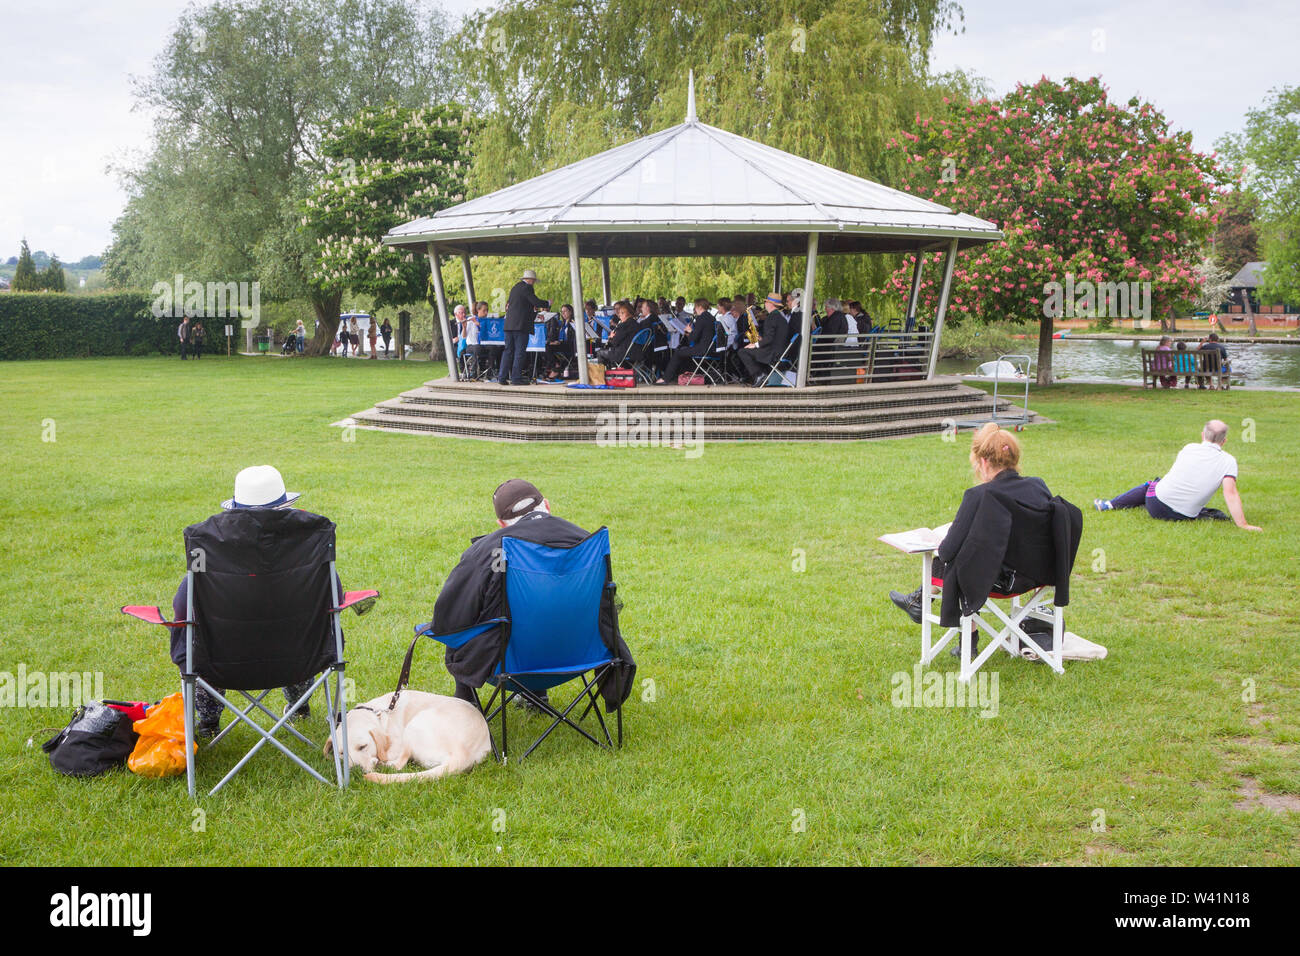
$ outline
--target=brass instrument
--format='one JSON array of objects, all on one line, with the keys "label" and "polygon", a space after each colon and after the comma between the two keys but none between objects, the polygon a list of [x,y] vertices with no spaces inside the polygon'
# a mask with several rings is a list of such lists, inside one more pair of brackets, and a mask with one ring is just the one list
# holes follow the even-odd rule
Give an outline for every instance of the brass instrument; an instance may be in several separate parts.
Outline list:
[{"label": "brass instrument", "polygon": [[750,306],[745,310],[748,317],[748,326],[746,332],[746,337],[749,344],[755,344],[760,341],[759,324],[759,320],[757,310],[754,306]]}]

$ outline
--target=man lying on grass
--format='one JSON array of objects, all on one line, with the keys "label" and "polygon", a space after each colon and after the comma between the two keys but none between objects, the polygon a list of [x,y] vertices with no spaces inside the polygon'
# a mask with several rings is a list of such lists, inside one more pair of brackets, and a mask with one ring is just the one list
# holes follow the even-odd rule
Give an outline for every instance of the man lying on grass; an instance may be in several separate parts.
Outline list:
[{"label": "man lying on grass", "polygon": [[1200,518],[1226,520],[1228,516],[1218,510],[1204,507],[1221,486],[1233,522],[1244,530],[1261,531],[1260,527],[1247,523],[1237,484],[1238,465],[1235,457],[1223,450],[1229,427],[1222,420],[1211,420],[1203,427],[1200,444],[1188,444],[1180,451],[1173,465],[1164,476],[1143,483],[1115,498],[1094,500],[1094,507],[1099,511],[1143,507],[1154,518],[1173,521],[1194,520]]}]

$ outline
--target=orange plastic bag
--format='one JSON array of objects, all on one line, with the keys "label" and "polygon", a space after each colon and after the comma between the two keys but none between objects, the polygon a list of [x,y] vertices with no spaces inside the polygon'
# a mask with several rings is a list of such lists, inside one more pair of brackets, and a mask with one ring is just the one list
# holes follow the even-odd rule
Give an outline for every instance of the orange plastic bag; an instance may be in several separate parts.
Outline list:
[{"label": "orange plastic bag", "polygon": [[149,709],[144,719],[133,722],[133,728],[140,737],[127,762],[130,770],[138,775],[157,778],[183,774],[186,769],[184,715],[182,694],[178,692],[166,697],[157,705]]}]

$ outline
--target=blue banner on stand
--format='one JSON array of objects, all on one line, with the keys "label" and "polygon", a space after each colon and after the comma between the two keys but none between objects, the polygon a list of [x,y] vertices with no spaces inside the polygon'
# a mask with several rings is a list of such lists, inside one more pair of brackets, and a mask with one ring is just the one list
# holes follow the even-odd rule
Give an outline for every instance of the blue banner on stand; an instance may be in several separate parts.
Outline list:
[{"label": "blue banner on stand", "polygon": [[480,320],[480,345],[504,346],[505,342],[504,325],[504,318],[489,316]]},{"label": "blue banner on stand", "polygon": [[529,338],[527,348],[527,352],[544,352],[546,349],[546,326],[545,322],[535,322],[533,331]]}]

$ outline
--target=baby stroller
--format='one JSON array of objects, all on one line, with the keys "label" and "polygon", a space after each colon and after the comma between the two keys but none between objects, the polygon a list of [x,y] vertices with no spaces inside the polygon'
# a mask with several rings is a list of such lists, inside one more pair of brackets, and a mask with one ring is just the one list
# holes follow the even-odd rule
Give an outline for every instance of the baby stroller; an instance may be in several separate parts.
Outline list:
[{"label": "baby stroller", "polygon": [[282,347],[281,355],[293,355],[297,353],[297,336],[291,333],[286,339]]}]

